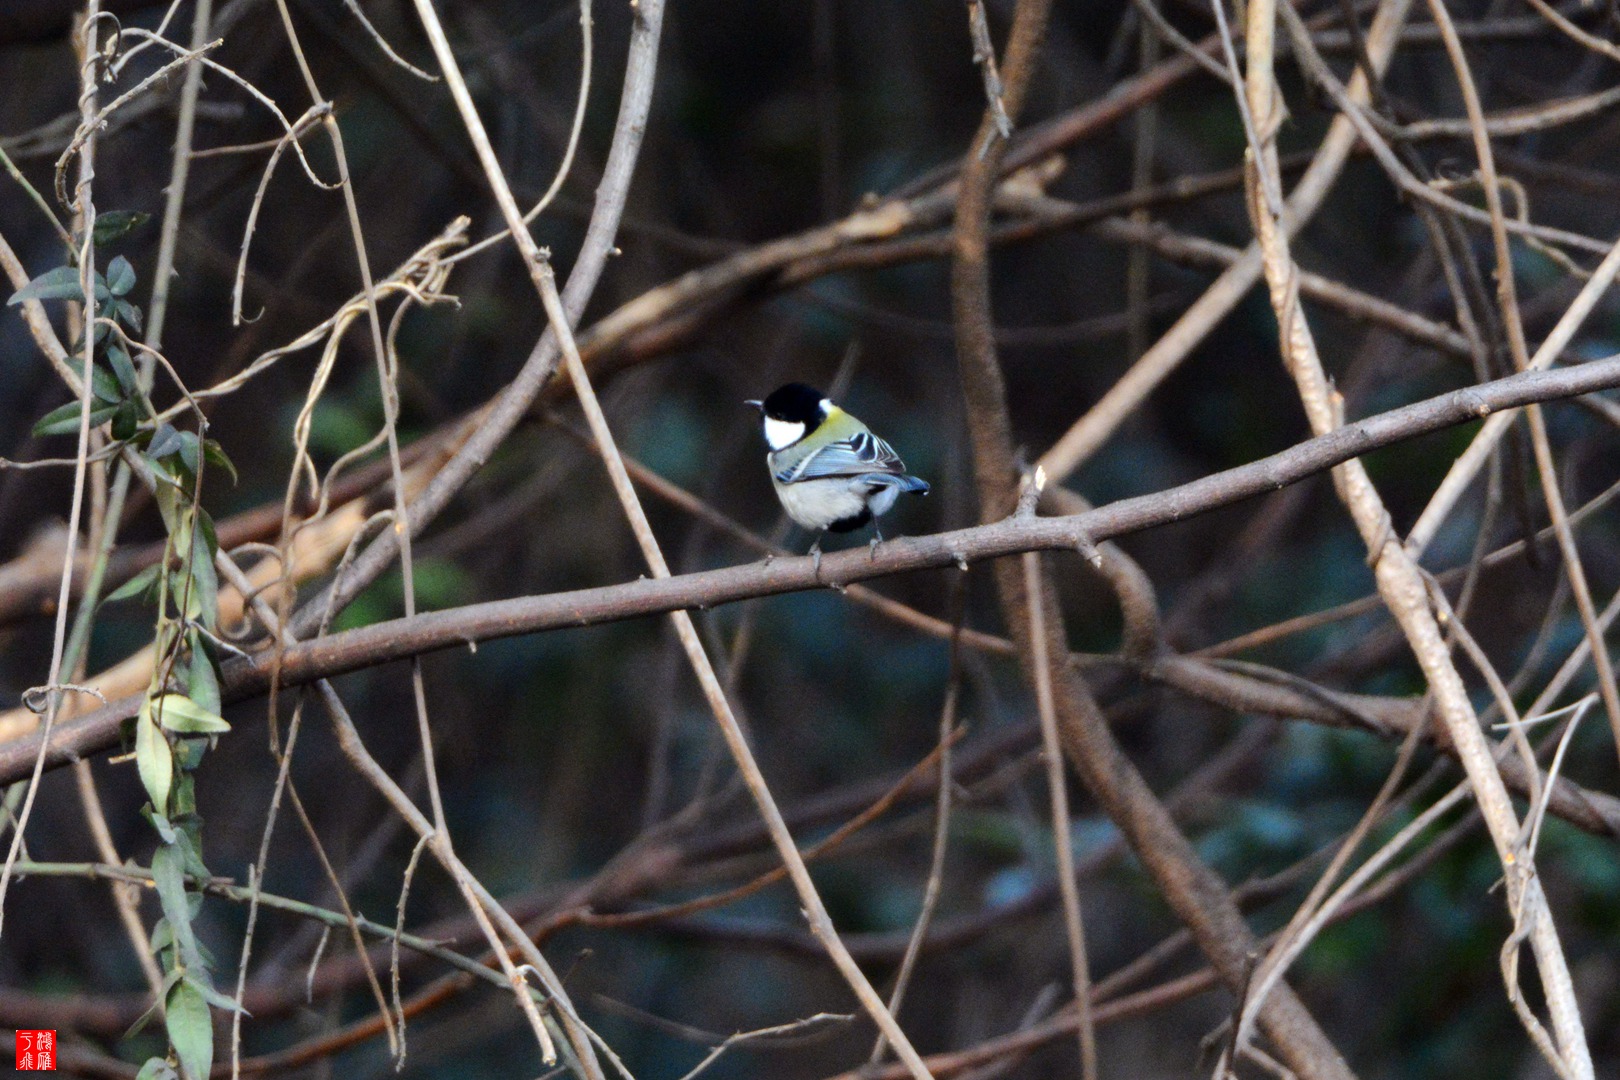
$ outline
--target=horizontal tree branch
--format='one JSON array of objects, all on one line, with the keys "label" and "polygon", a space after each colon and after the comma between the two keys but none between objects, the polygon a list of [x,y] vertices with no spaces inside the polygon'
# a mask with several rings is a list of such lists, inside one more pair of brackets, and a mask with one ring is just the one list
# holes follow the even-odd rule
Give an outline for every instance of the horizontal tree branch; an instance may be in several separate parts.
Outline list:
[{"label": "horizontal tree branch", "polygon": [[[850,217],[725,257],[656,287],[609,314],[581,335],[578,344],[592,374],[601,377],[656,356],[697,335],[728,310],[766,294],[788,291],[833,273],[948,256],[950,230],[928,228],[944,220],[949,202],[937,196],[923,196],[873,215],[861,210]],[[1182,177],[1145,190],[1081,203],[1002,192],[996,205],[1014,216],[1000,222],[990,234],[996,245],[1021,242],[1062,229],[1089,227],[1097,237],[1113,242],[1144,244],[1164,258],[1187,265],[1222,268],[1238,257],[1239,250],[1177,233],[1160,224],[1146,224],[1108,215],[1240,187],[1241,169],[1196,177]],[[1459,355],[1471,355],[1466,340],[1454,329],[1322,276],[1303,274],[1302,291],[1355,317],[1391,328],[1416,342]],[[46,534],[10,563],[0,565],[0,626],[53,611],[66,535]],[[279,500],[218,521],[221,546],[230,549],[247,542],[273,540],[281,528],[283,508]],[[391,468],[388,461],[379,459],[337,479],[329,498],[333,507],[363,494],[386,501],[389,493],[376,490]],[[116,551],[107,570],[106,589],[115,588],[161,557],[162,543]],[[401,450],[405,465],[464,440],[468,418],[462,415]],[[561,401],[573,392],[563,380],[542,391],[547,400]],[[11,283],[19,289],[28,280],[19,265]]]},{"label": "horizontal tree branch", "polygon": [[[1572,367],[1523,373],[1450,392],[1358,421],[1265,458],[1162,491],[1125,499],[1074,516],[1013,519],[945,533],[884,541],[874,552],[864,548],[823,555],[818,573],[810,558],[784,558],[665,578],[482,603],[383,622],[291,646],[280,657],[281,684],[298,685],[421,654],[497,638],[713,606],[766,596],[849,584],[911,571],[944,568],[1036,550],[1090,550],[1093,543],[1174,522],[1281,488],[1373,450],[1529,403],[1557,400],[1620,386],[1620,356]],[[132,696],[55,727],[45,765],[51,768],[117,744],[119,724],[135,714],[140,698]],[[266,693],[276,661],[270,652],[226,664],[223,693],[229,703]],[[39,749],[38,735],[0,747],[0,784],[28,776]]]}]

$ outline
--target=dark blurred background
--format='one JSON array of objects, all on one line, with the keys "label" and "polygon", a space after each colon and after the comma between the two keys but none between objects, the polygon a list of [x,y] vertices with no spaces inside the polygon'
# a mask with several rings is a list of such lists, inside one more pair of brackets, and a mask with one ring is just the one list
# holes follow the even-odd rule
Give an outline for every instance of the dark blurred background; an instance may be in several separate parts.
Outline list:
[{"label": "dark blurred background", "polygon": [[[962,4],[819,0],[791,5],[685,0],[667,13],[654,107],[618,247],[582,326],[689,270],[842,216],[966,152],[985,105]],[[666,621],[651,619],[486,643],[426,660],[441,783],[458,850],[491,889],[536,917],[661,821],[687,856],[633,907],[714,892],[774,865]],[[935,487],[884,519],[889,534],[927,533],[976,521],[943,260],[835,273],[732,305],[670,348],[603,362],[599,390],[627,454],[746,526],[769,534],[780,522],[748,399],[791,379],[831,385]],[[936,928],[900,1017],[924,1053],[961,1048],[1040,1020],[1071,998],[1032,699],[1009,658],[964,652],[958,792]],[[935,745],[950,664],[948,644],[829,592],[764,599],[699,616],[774,789],[807,843],[857,811]],[[1388,900],[1326,931],[1295,968],[1292,981],[1362,1077],[1550,1076],[1511,1015],[1496,960],[1508,932],[1491,844],[1477,827]],[[632,929],[564,929],[546,947],[586,1017],[642,1080],[682,1077],[724,1035],[854,1007],[781,883],[726,907]],[[1129,752],[1161,794],[1242,739],[1236,764],[1181,806],[1199,851],[1233,884],[1281,871],[1352,827],[1394,761],[1395,747],[1368,735],[1234,714],[1136,681],[1107,664],[1095,680]],[[209,386],[325,318],[360,286],[341,195],[312,185],[289,154],[270,180],[247,262],[244,326],[230,325],[230,283],[267,148],[193,161],[164,352],[192,387]],[[537,412],[417,545],[417,590],[426,609],[630,580],[645,570],[595,457]],[[1072,228],[996,250],[992,289],[1015,437],[1037,457],[1129,367],[1133,320],[1152,340],[1213,280],[1210,270],[1151,260],[1145,304],[1128,305],[1128,250]],[[288,2],[320,90],[335,103],[374,269],[392,268],[459,213],[486,236],[500,221],[446,91],[391,64],[338,0]],[[1324,477],[1289,491],[1125,540],[1154,581],[1175,648],[1188,651],[1370,592],[1364,552]],[[1264,294],[1256,290],[1070,483],[1095,503],[1152,491],[1286,448],[1306,433]],[[12,886],[0,955],[4,1024],[61,1027],[63,1040],[135,1063],[161,1046],[155,1033],[117,1038],[144,1006],[142,980],[103,883],[37,877]],[[567,3],[474,0],[440,6],[480,110],[521,202],[545,191],[565,148],[580,73],[579,8]],[[545,322],[520,260],[500,246],[458,267],[446,286],[461,302],[411,313],[400,327],[402,442],[425,436],[492,397],[521,366]],[[1374,162],[1358,156],[1295,248],[1301,265],[1445,323],[1454,311],[1425,232]],[[1599,1075],[1620,1075],[1620,862],[1614,841],[1549,821],[1539,863],[1573,967]],[[837,923],[885,987],[922,901],[933,828],[925,790],[814,868]],[[389,922],[414,840],[355,775],[317,717],[303,731],[292,775],[358,911]],[[47,198],[78,91],[62,4],[38,2],[0,17],[0,143]],[[1523,184],[1535,221],[1609,239],[1620,222],[1619,129],[1605,111],[1576,124],[1500,141],[1501,167]],[[216,404],[209,425],[242,473],[204,497],[217,519],[281,501],[291,460],[290,434],[317,358],[306,349]],[[302,987],[320,935],[290,915],[261,913],[249,982],[280,1000],[244,1026],[248,1056],[296,1045],[375,1010],[364,984],[336,977],[306,1003]],[[1117,834],[1075,786],[1075,837],[1093,976],[1107,977],[1177,928],[1151,883],[1130,858],[1102,858]],[[1138,70],[1140,21],[1126,3],[1058,4],[1025,115],[1033,123],[1093,101]],[[235,726],[197,775],[208,866],[240,881],[256,852],[274,774],[261,700],[231,710]],[[95,205],[155,215],[117,245],[150,289],[179,77],[115,117],[97,144]],[[1313,305],[1322,353],[1359,416],[1471,382],[1469,364]],[[509,1001],[478,987],[412,1020],[406,1076],[536,1075],[533,1041]],[[1415,696],[1423,690],[1399,636],[1377,613],[1339,621],[1240,654],[1343,690]],[[617,111],[631,8],[596,4],[590,105],[572,174],[535,231],[565,277],[584,229]],[[1549,28],[1477,34],[1468,51],[1492,112],[1608,88],[1613,69]],[[1150,180],[1218,173],[1239,164],[1244,141],[1229,89],[1197,73],[1157,98]],[[1211,991],[1108,1024],[1100,1033],[1104,1076],[1146,1078],[1206,1071],[1199,1045],[1234,1005]],[[33,420],[69,399],[11,308],[0,319],[0,454],[15,460],[71,454],[70,439],[30,437]],[[1472,625],[1509,673],[1529,654],[1559,576],[1553,547],[1483,578]],[[425,806],[407,670],[396,665],[338,681],[370,748]],[[273,3],[234,0],[218,58],[297,117],[309,103]],[[314,420],[312,449],[322,468],[372,435],[383,416],[364,325],[348,336]],[[864,1062],[874,1033],[862,1019],[726,1053],[707,1076],[824,1077]],[[1081,202],[1131,190],[1138,123],[1129,118],[1070,148],[1049,194]],[[1400,528],[1410,525],[1472,428],[1385,450],[1368,460]],[[0,560],[69,511],[63,470],[0,470]],[[1614,439],[1604,419],[1565,405],[1547,413],[1573,504],[1614,480]],[[1406,117],[1462,115],[1445,55],[1426,38],[1400,51],[1387,84]],[[236,85],[208,74],[195,142],[199,149],[273,141],[281,126]],[[27,836],[35,860],[94,857],[70,773],[47,775]],[[758,553],[667,502],[647,504],[676,573],[752,560]],[[1076,560],[1058,562],[1076,651],[1116,650],[1119,618],[1106,588]],[[133,765],[93,763],[118,851],[145,864],[154,841]],[[0,687],[9,705],[48,668],[52,620],[37,614],[0,626]],[[334,898],[306,837],[283,813],[265,887],[330,907]],[[1240,247],[1251,235],[1238,188],[1154,208],[1175,229]],[[10,179],[0,181],[0,228],[34,275],[64,261],[59,240]],[[1532,343],[1545,333],[1579,285],[1552,261],[1516,248]],[[100,671],[150,639],[151,613],[126,601],[99,617],[89,667]],[[1566,773],[1601,792],[1616,790],[1615,749],[1596,714],[1576,737]],[[245,910],[210,898],[199,920],[222,986],[233,983]],[[1330,116],[1286,63],[1286,152],[1314,148]],[[412,927],[463,915],[456,889],[426,861],[409,895]],[[393,1068],[376,1037],[283,1073],[380,1077]],[[947,620],[957,572],[888,578],[880,592]],[[1583,555],[1600,601],[1620,583],[1611,513],[1583,525]],[[400,54],[432,67],[409,3],[377,0],[364,11]],[[1002,1062],[1018,1078],[1077,1075],[1072,1038]],[[1581,633],[1566,605],[1525,683],[1531,697]],[[1473,504],[1441,535],[1428,566],[1464,562],[1482,521]],[[400,614],[397,574],[354,603],[340,628]],[[967,576],[966,626],[1000,633],[988,572]],[[1473,170],[1467,141],[1422,142],[1416,151],[1441,176]],[[1261,933],[1281,926],[1310,885],[1306,877],[1254,911]],[[1620,324],[1610,304],[1590,321],[1580,351],[1615,353]],[[1194,40],[1213,30],[1207,5],[1168,3],[1164,14]],[[1505,28],[1528,7],[1454,4],[1456,18]],[[138,504],[121,533],[130,545],[162,537],[156,512]],[[156,27],[162,5],[124,3],[122,25]],[[1185,948],[1150,976],[1159,982],[1200,965]],[[430,960],[406,968],[406,993],[445,973]],[[319,134],[303,140],[314,171],[336,175]],[[1004,42],[1012,4],[990,2],[990,28]],[[1483,275],[1491,273],[1489,234],[1468,232]],[[1600,8],[1582,24],[1612,38],[1612,11]],[[350,948],[333,934],[321,972]],[[1508,514],[1490,538],[1520,536]]]}]

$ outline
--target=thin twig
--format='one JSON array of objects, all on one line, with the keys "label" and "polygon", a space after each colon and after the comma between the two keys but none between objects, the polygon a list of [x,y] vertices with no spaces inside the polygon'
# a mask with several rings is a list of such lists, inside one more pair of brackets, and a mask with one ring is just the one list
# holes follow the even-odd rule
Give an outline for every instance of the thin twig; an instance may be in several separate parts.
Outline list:
[{"label": "thin twig", "polygon": [[[1527,370],[1530,363],[1517,296],[1514,271],[1489,134],[1485,129],[1483,110],[1462,45],[1442,0],[1429,0],[1430,11],[1453,64],[1469,120],[1492,229],[1498,297],[1516,370]],[[1583,629],[1594,646],[1592,655],[1598,686],[1613,733],[1616,752],[1620,755],[1620,692],[1606,646],[1597,627],[1596,611],[1559,487],[1544,418],[1538,405],[1526,411],[1538,475]],[[1561,1043],[1574,1036],[1573,1029],[1560,1031]]]},{"label": "thin twig", "polygon": [[968,0],[969,27],[973,45],[973,61],[980,68],[989,110],[994,120],[995,132],[1004,141],[1012,136],[1012,122],[1007,113],[1003,97],[1003,87],[983,3],[979,0]]},{"label": "thin twig", "polygon": [[[215,878],[188,878],[188,883],[202,892],[240,903],[256,902],[264,907],[287,912],[319,922],[330,928],[341,929],[351,925],[351,915]],[[353,916],[353,924],[365,935],[381,942],[399,941],[405,947],[440,960],[463,972],[499,987],[505,987],[505,979],[491,967],[456,952],[431,939],[414,934],[400,932],[398,928],[376,923],[362,916]],[[39,862],[18,864],[20,872],[39,877],[78,877],[152,888],[153,881],[150,870],[121,864]]]},{"label": "thin twig", "polygon": [[[1060,484],[1088,459],[1236,306],[1262,278],[1263,268],[1259,248],[1253,243],[1185,312],[1038,461],[1052,484]],[[1306,171],[1286,200],[1281,217],[1285,231],[1297,231],[1315,215],[1349,158],[1358,133],[1342,115],[1334,119]],[[1375,23],[1369,35],[1369,53],[1375,65],[1387,65],[1404,19],[1405,3],[1400,17]],[[1352,82],[1351,95],[1365,95],[1364,74],[1358,70]]]},{"label": "thin twig", "polygon": [[[1592,1074],[1565,960],[1538,880],[1515,865],[1519,823],[1463,684],[1452,663],[1414,562],[1394,535],[1387,511],[1361,462],[1349,462],[1334,469],[1335,487],[1369,550],[1379,590],[1402,629],[1430,686],[1437,712],[1457,750],[1507,875],[1510,908],[1528,931],[1566,1062],[1588,1077]],[[1253,187],[1248,208],[1265,261],[1265,274],[1279,326],[1284,363],[1295,381],[1313,431],[1323,433],[1341,426],[1340,405],[1322,368],[1315,341],[1299,300],[1297,277],[1287,234]],[[1258,117],[1269,116],[1279,93],[1272,70],[1276,19],[1291,16],[1272,0],[1251,0],[1247,15],[1248,67],[1245,92]],[[1255,171],[1278,171],[1274,136],[1250,149]]]},{"label": "thin twig", "polygon": [[[611,146],[589,225],[562,295],[565,309],[576,320],[592,295],[614,243],[649,113],[664,7],[663,0],[640,0],[632,29],[622,97]],[[410,507],[412,529],[420,529],[440,513],[524,416],[554,372],[558,358],[555,335],[547,328],[513,382],[490,404],[473,433]],[[379,535],[323,595],[315,598],[292,620],[294,635],[306,635],[320,620],[322,612],[341,610],[391,563],[399,539],[390,532]]]},{"label": "thin twig", "polygon": [[91,121],[96,109],[99,56],[96,31],[100,20],[99,0],[89,0],[78,38],[80,89],[79,105],[84,134],[73,206],[82,236],[78,254],[79,284],[84,300],[81,314],[82,368],[79,377],[79,424],[74,483],[55,617],[51,658],[45,685],[46,703],[41,729],[41,752],[34,764],[26,796],[16,818],[14,833],[0,877],[0,928],[4,922],[4,902],[45,765],[44,748],[48,745],[63,699],[61,683],[70,603],[88,469],[92,376],[94,362],[96,302],[93,234],[96,210],[91,197],[95,173],[95,128]]},{"label": "thin twig", "polygon": [[[761,772],[687,611],[680,610],[670,613],[674,626],[736,765],[765,822],[799,896],[811,928],[855,994],[916,1080],[932,1080],[922,1059],[840,939]],[[549,264],[537,266],[542,299],[560,341],[566,365],[625,512],[655,579],[669,579],[670,573],[593,392],[550,275]],[[515,206],[507,212],[514,217]]]},{"label": "thin twig", "polygon": [[[886,1005],[892,1015],[898,1016],[935,912],[942,888],[951,821],[953,784],[951,748],[955,738],[961,679],[961,629],[965,618],[966,574],[954,579],[952,590],[953,617],[946,691],[939,722],[939,776],[935,800],[934,835],[922,901]],[[881,1061],[887,1045],[881,1032],[868,1057],[868,1063],[874,1065]]]},{"label": "thin twig", "polygon": [[[1051,661],[1046,652],[1050,637],[1044,622],[1044,604],[1038,601],[1031,605],[1030,634],[1033,650],[1031,663],[1035,673],[1036,695],[1049,793],[1055,860],[1069,951],[1078,1021],[1077,1026],[1082,1078],[1096,1080],[1098,1067],[1095,1029],[1091,1007],[1091,984],[1082,915],[1076,878],[1064,763],[1053,693]],[[1022,556],[1028,594],[1038,598],[1042,574],[1039,555],[1032,552]]]}]

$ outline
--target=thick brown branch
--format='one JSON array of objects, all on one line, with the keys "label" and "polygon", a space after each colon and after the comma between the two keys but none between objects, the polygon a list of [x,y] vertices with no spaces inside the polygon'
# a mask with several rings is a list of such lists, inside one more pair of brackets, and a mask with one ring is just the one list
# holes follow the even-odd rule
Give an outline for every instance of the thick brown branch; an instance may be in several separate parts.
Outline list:
[{"label": "thick brown branch", "polygon": [[[488,639],[718,605],[751,598],[848,584],[903,572],[946,567],[1035,550],[1073,550],[1083,541],[1101,541],[1173,522],[1286,486],[1380,447],[1532,402],[1553,400],[1620,386],[1619,356],[1571,368],[1520,374],[1452,392],[1350,424],[1271,456],[1170,489],[1117,502],[1071,517],[1012,519],[952,532],[886,541],[874,554],[864,549],[824,555],[819,578],[809,558],[782,559],[666,578],[472,605],[377,624],[294,646],[285,652],[281,677],[284,685],[295,685],[419,654]],[[133,714],[139,702],[131,697],[57,726],[46,764],[51,767],[116,745],[118,725]],[[267,656],[227,664],[224,689],[228,701],[240,701],[266,691],[272,660]],[[37,736],[0,747],[0,784],[26,775],[39,748]]]}]

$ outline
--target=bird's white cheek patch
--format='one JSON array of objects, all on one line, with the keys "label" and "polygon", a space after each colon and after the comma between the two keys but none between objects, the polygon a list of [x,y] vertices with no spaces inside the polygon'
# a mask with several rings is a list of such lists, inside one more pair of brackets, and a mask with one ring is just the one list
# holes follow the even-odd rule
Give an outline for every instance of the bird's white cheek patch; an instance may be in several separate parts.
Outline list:
[{"label": "bird's white cheek patch", "polygon": [[805,425],[801,422],[789,422],[766,417],[763,422],[764,435],[771,450],[780,450],[798,441],[805,433]]}]

